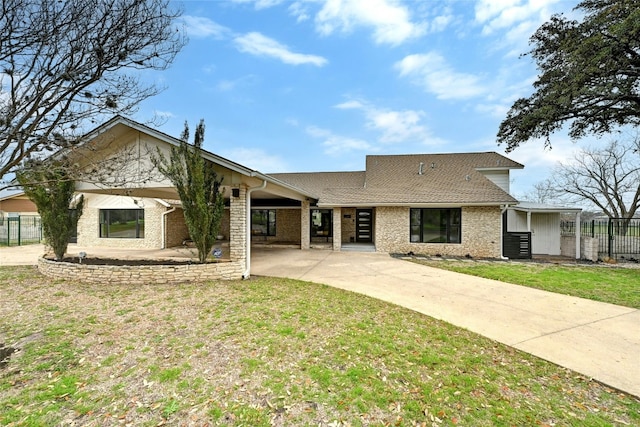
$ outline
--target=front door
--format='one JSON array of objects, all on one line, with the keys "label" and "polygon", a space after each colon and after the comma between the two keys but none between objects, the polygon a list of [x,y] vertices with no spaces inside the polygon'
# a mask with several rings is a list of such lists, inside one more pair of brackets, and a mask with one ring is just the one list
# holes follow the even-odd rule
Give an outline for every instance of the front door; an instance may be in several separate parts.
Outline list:
[{"label": "front door", "polygon": [[356,242],[363,243],[373,243],[373,209],[356,209]]}]

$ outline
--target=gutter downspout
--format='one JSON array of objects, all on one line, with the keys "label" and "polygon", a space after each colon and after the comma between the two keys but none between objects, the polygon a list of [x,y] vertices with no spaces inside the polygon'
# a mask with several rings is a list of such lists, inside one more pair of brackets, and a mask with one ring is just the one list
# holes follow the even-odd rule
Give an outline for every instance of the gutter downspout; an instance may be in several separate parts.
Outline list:
[{"label": "gutter downspout", "polygon": [[246,204],[246,266],[245,271],[241,277],[245,280],[250,277],[250,269],[251,247],[251,193],[256,190],[260,190],[266,188],[267,184],[267,180],[263,180],[262,184],[258,186],[254,187],[248,188],[245,194]]},{"label": "gutter downspout", "polygon": [[166,247],[166,241],[165,237],[166,233],[166,216],[176,210],[175,206],[170,209],[166,211],[165,211],[161,214],[162,218],[161,229],[161,249],[165,249]]},{"label": "gutter downspout", "polygon": [[506,231],[505,224],[503,224],[504,220],[504,213],[508,210],[509,206],[510,205],[504,205],[501,209],[501,220],[500,241],[500,258],[503,260],[509,260],[509,258],[504,256],[503,252],[504,248],[504,234]]}]

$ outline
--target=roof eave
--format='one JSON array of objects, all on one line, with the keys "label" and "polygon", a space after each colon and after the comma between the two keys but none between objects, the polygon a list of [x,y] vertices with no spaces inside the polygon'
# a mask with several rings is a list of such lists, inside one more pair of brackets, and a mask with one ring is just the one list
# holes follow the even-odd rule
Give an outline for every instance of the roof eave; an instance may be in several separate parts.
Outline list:
[{"label": "roof eave", "polygon": [[493,206],[500,207],[516,205],[517,201],[499,201],[495,202],[476,202],[468,203],[446,202],[424,203],[425,202],[405,203],[396,203],[392,202],[386,203],[375,203],[377,202],[369,203],[362,202],[354,203],[328,203],[318,202],[317,206],[321,208],[344,207],[425,207],[474,207]]},{"label": "roof eave", "polygon": [[[254,177],[278,185],[307,197],[317,199],[317,196],[309,193],[301,189],[257,171],[244,166],[206,150],[202,149],[203,157],[208,160],[230,170],[250,177]],[[119,124],[128,126],[135,130],[145,133],[157,139],[175,146],[179,146],[181,140],[162,132],[121,116],[117,116],[87,134],[83,135],[83,140],[89,140]]]}]

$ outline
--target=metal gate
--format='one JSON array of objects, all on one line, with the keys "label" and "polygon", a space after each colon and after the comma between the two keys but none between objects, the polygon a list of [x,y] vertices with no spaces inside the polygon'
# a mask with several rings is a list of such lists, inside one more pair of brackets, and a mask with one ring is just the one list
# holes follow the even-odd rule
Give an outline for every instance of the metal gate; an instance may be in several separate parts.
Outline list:
[{"label": "metal gate", "polygon": [[[636,260],[640,259],[640,219],[636,218],[631,219],[619,218],[608,218],[610,219],[594,220],[581,223],[580,232],[581,236],[588,236],[598,240],[598,256],[601,258],[608,257],[614,259],[621,259]],[[576,235],[576,230],[575,221],[561,221],[561,230],[563,235]]]},{"label": "metal gate", "polygon": [[42,229],[40,216],[28,216],[22,215],[13,217],[4,217],[0,216],[0,245],[4,245],[8,246],[17,245],[32,244],[41,242],[42,238]]},{"label": "metal gate", "polygon": [[599,254],[608,256],[609,258],[634,259],[640,258],[640,220],[636,219],[614,218],[610,218],[607,222],[603,221],[593,222],[592,230],[597,230],[601,232],[599,236]]}]

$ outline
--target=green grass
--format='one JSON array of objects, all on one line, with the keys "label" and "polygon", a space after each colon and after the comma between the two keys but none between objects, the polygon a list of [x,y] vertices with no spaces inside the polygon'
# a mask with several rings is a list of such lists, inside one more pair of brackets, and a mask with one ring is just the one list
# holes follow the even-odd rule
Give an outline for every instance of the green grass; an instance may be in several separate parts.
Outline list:
[{"label": "green grass", "polygon": [[640,269],[602,266],[560,265],[549,263],[511,262],[483,262],[456,260],[449,260],[443,261],[415,259],[414,262],[434,267],[471,275],[482,277],[568,295],[635,308],[640,308]]},{"label": "green grass", "polygon": [[99,286],[60,281],[52,282],[30,267],[0,268],[0,342],[16,344],[20,349],[0,373],[0,425],[25,426],[61,425],[71,420],[78,425],[237,425],[266,426],[276,425],[519,426],[585,426],[640,425],[640,402],[635,398],[605,387],[576,373],[432,318],[375,299],[316,284],[284,279],[256,278],[247,281],[135,286],[123,285]]}]

